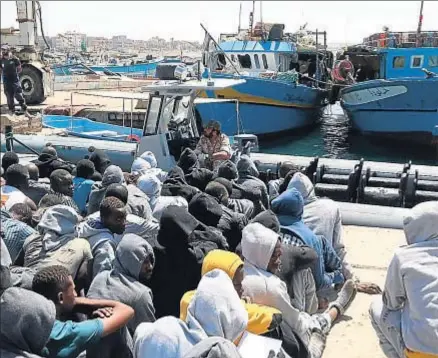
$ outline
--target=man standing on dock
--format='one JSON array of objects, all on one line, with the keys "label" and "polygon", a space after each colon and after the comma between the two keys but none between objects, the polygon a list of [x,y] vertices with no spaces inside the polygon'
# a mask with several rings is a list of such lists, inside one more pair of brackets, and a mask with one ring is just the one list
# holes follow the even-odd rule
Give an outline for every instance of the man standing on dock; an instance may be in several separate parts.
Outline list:
[{"label": "man standing on dock", "polygon": [[2,58],[1,59],[1,71],[3,79],[3,83],[4,91],[6,97],[9,110],[14,114],[15,112],[15,108],[14,97],[18,101],[23,111],[25,112],[27,108],[22,92],[23,92],[21,86],[18,75],[22,69],[20,60],[16,57],[12,55],[9,46],[5,45],[1,47]]},{"label": "man standing on dock", "polygon": [[200,139],[198,143],[195,151],[198,155],[202,154],[206,155],[205,166],[209,169],[216,170],[223,161],[230,159],[231,155],[231,148],[228,136],[221,132],[221,126],[219,122],[212,120],[208,122],[208,123],[204,130],[204,132]]}]

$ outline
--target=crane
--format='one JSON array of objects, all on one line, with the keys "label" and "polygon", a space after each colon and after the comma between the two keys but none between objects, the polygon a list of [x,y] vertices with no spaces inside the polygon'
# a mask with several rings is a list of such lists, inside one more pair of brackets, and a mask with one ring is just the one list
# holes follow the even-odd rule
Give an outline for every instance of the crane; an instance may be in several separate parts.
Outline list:
[{"label": "crane", "polygon": [[22,71],[19,75],[24,97],[27,104],[41,104],[48,96],[53,95],[54,81],[54,76],[48,64],[43,58],[43,54],[37,50],[37,35],[38,31],[37,14],[39,14],[40,30],[45,40],[42,24],[41,7],[38,1],[16,1],[17,16],[17,20],[19,24],[19,31],[12,28],[0,30],[0,39],[1,45],[8,45],[14,48],[14,55],[18,57],[22,64]]}]

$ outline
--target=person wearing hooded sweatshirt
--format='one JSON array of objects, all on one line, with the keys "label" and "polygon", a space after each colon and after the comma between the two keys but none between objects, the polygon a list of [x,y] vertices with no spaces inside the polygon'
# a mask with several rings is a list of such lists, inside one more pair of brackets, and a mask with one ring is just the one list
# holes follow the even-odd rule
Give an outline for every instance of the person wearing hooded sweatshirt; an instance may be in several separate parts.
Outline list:
[{"label": "person wearing hooded sweatshirt", "polygon": [[153,305],[152,294],[151,290],[146,286],[151,276],[155,261],[154,253],[152,248],[142,237],[132,234],[128,234],[123,236],[116,250],[114,266],[112,270],[99,273],[94,279],[87,293],[87,297],[109,299],[121,302],[133,308],[135,313],[134,318],[129,321],[128,326],[131,335],[133,335],[138,325],[144,322],[155,322],[155,310]]},{"label": "person wearing hooded sweatshirt", "polygon": [[276,308],[282,312],[285,323],[298,335],[309,350],[312,358],[321,357],[325,342],[325,337],[330,330],[333,321],[343,314],[354,298],[356,293],[354,282],[350,279],[345,283],[336,300],[330,304],[328,309],[323,314],[311,315],[299,310],[293,306],[285,283],[277,276],[281,263],[282,252],[280,238],[278,234],[258,223],[251,223],[244,228],[242,235],[242,253],[244,257],[244,267],[245,277],[243,281],[244,295],[249,296],[252,302]]},{"label": "person wearing hooded sweatshirt", "polygon": [[222,235],[226,238],[230,250],[234,252],[241,239],[241,233],[247,222],[246,217],[242,214],[235,213],[219,203],[216,198],[206,193],[200,193],[191,200],[189,204],[189,211],[194,217],[207,226],[218,229]]},{"label": "person wearing hooded sweatshirt", "polygon": [[[49,340],[56,318],[56,312],[55,305],[50,301],[38,294],[21,288],[11,287],[4,292],[0,301],[0,356],[3,358],[31,358],[46,357],[48,352],[45,347]],[[38,334],[35,334],[37,329]]]},{"label": "person wearing hooded sweatshirt", "polygon": [[204,168],[200,168],[200,164],[197,156],[195,152],[189,148],[186,148],[182,153],[178,161],[178,165],[183,171],[185,175],[185,178],[188,184],[197,188],[203,192],[208,183],[213,179],[214,173],[208,169]]},{"label": "person wearing hooded sweatshirt", "polygon": [[[113,165],[109,165],[105,171],[101,183],[95,183],[92,188],[90,193],[87,211],[88,215],[92,214],[99,210],[99,206],[105,196],[107,188],[112,184],[124,184],[124,178],[123,173],[120,167]],[[152,212],[148,203],[147,196],[134,185],[127,185],[128,193],[129,191],[127,210],[129,214],[132,214],[149,220],[152,216]]]},{"label": "person wearing hooded sweatshirt", "polygon": [[379,339],[382,350],[388,358],[438,358],[438,239],[438,201],[431,201],[416,205],[404,219],[403,224],[407,245],[397,249],[387,271],[387,275],[382,298],[377,297],[371,305],[370,310],[371,321]]},{"label": "person wearing hooded sweatshirt", "polygon": [[147,173],[139,177],[137,182],[137,186],[142,192],[146,194],[149,200],[149,204],[151,208],[153,217],[159,221],[161,214],[165,207],[172,205],[188,208],[187,200],[179,196],[161,196],[162,183],[157,176],[151,173]]},{"label": "person wearing hooded sweatshirt", "polygon": [[95,277],[99,272],[112,269],[116,248],[119,242],[118,238],[116,234],[122,235],[125,230],[127,213],[125,205],[120,199],[113,197],[107,197],[102,202],[100,206],[100,214],[98,218],[90,217],[78,225],[76,229],[76,236],[88,240],[94,257],[93,264],[93,277]]},{"label": "person wearing hooded sweatshirt", "polygon": [[224,178],[217,178],[212,182],[210,182],[207,186],[205,190],[206,193],[216,198],[222,205],[236,213],[243,214],[249,221],[254,215],[255,211],[255,207],[253,203],[249,200],[245,199],[230,199],[230,195],[232,194],[232,183]]},{"label": "person wearing hooded sweatshirt", "polygon": [[208,252],[215,249],[228,249],[227,244],[223,236],[200,222],[188,212],[186,208],[170,206],[162,212],[157,242],[153,245],[156,261],[150,284],[154,297],[154,304],[156,311],[156,317],[162,317],[168,315],[179,316],[179,302],[185,292],[195,289],[201,277],[201,270],[203,259]]},{"label": "person wearing hooded sweatshirt", "polygon": [[342,272],[342,263],[331,245],[327,243],[324,237],[317,236],[303,223],[302,218],[304,202],[300,193],[295,189],[289,189],[272,201],[271,205],[273,211],[277,216],[281,225],[282,243],[297,246],[305,245],[314,249],[318,255],[318,259],[316,264],[313,268],[314,277],[317,291],[331,287],[334,284],[341,284],[345,281]]},{"label": "person wearing hooded sweatshirt", "polygon": [[183,170],[179,166],[174,166],[168,173],[167,177],[163,184],[161,192],[161,196],[180,196],[184,198],[188,203],[198,192],[199,194],[200,190],[188,184],[185,179]]},{"label": "person wearing hooded sweatshirt", "polygon": [[163,183],[165,180],[167,176],[167,172],[166,172],[159,168],[158,167],[157,161],[155,156],[153,152],[149,151],[146,151],[140,155],[140,158],[148,162],[150,166],[150,170],[148,168],[144,174],[151,174],[155,176]]},{"label": "person wearing hooded sweatshirt", "polygon": [[294,174],[289,183],[287,189],[295,188],[302,195],[304,202],[304,209],[302,219],[305,224],[318,236],[323,236],[330,245],[335,251],[342,263],[342,271],[345,278],[348,279],[352,278],[355,279],[358,291],[372,294],[381,293],[380,287],[372,283],[359,282],[358,278],[354,276],[353,270],[351,266],[347,261],[346,256],[346,249],[342,239],[342,223],[339,205],[333,200],[326,198],[317,198],[315,194],[314,187],[312,183],[308,177],[302,173],[299,172]]},{"label": "person wearing hooded sweatshirt", "polygon": [[[285,283],[293,306],[299,310],[312,314],[316,313],[318,306],[318,299],[316,295],[315,283],[311,269],[318,259],[317,253],[312,248],[305,246],[298,247],[290,245],[282,245],[281,268],[279,276]],[[280,234],[280,223],[275,213],[270,210],[266,210],[255,217],[250,223],[259,223],[278,234]]]},{"label": "person wearing hooded sweatshirt", "polygon": [[268,189],[269,199],[272,200],[280,194],[280,185],[282,185],[285,179],[286,175],[292,171],[297,173],[300,169],[300,167],[291,162],[287,161],[281,163],[278,174],[279,174],[279,178],[278,179],[270,180],[268,183]]},{"label": "person wearing hooded sweatshirt", "polygon": [[241,186],[245,192],[251,192],[257,189],[260,190],[260,199],[264,207],[267,209],[269,208],[269,199],[266,186],[258,177],[259,176],[259,172],[256,167],[252,160],[246,155],[242,155],[238,163],[237,164],[237,168],[239,177],[236,183]]},{"label": "person wearing hooded sweatshirt", "polygon": [[153,323],[143,323],[137,328],[134,338],[134,357],[139,358],[153,357],[158,358],[182,358],[197,344],[210,337],[218,337],[226,339],[233,343],[239,340],[246,329],[248,321],[248,315],[238,296],[228,275],[221,270],[216,269],[204,275],[200,281],[195,294],[188,307],[188,313],[185,321],[172,317],[164,317]]},{"label": "person wearing hooded sweatshirt", "polygon": [[39,171],[39,178],[50,178],[52,172],[58,169],[63,169],[72,174],[74,167],[73,165],[63,161],[58,158],[57,152],[55,148],[49,146],[44,148],[38,158],[34,163],[38,167]]},{"label": "person wearing hooded sweatshirt", "polygon": [[73,208],[63,205],[55,205],[45,211],[37,227],[38,232],[28,237],[25,241],[23,246],[24,256],[24,266],[36,270],[49,266],[58,264],[66,267],[73,278],[77,277],[78,272],[82,265],[87,265],[88,261],[93,259],[89,243],[85,239],[77,238],[75,234],[76,227],[82,219]]},{"label": "person wearing hooded sweatshirt", "polygon": [[[258,335],[265,335],[269,337],[282,339],[284,343],[283,347],[287,353],[293,357],[307,357],[307,352],[300,352],[300,341],[299,343],[291,331],[292,337],[286,333],[283,329],[281,312],[275,308],[246,302],[250,299],[247,297],[242,297],[243,293],[242,281],[244,280],[243,261],[234,253],[222,250],[213,250],[208,253],[204,260],[202,267],[202,276],[215,269],[219,269],[225,272],[229,276],[233,283],[235,289],[241,299],[242,304],[245,308],[248,314],[248,332]],[[196,292],[197,291],[193,290],[185,293],[180,302],[180,319],[186,320],[188,307]],[[305,351],[305,347],[301,347],[301,350]]]},{"label": "person wearing hooded sweatshirt", "polygon": [[111,165],[111,161],[107,155],[103,150],[94,148],[95,147],[91,147],[90,146],[89,151],[91,151],[90,157],[86,158],[93,162],[95,167],[96,171],[103,175],[107,167]]}]

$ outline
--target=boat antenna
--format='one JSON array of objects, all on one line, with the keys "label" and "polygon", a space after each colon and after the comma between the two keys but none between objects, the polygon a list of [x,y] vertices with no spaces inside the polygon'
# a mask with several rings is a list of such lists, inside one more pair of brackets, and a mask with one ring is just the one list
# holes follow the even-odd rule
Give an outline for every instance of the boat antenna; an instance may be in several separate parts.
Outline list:
[{"label": "boat antenna", "polygon": [[238,31],[239,34],[241,30],[241,20],[242,6],[242,2],[240,2],[239,13]]},{"label": "boat antenna", "polygon": [[261,27],[262,39],[264,39],[264,31],[263,20],[262,5],[262,1],[260,1],[260,19]]},{"label": "boat antenna", "polygon": [[420,12],[418,24],[416,38],[416,44],[418,48],[420,41],[420,36],[422,27],[423,17],[423,9],[424,1],[421,1]]},{"label": "boat antenna", "polygon": [[250,12],[250,36],[253,36],[253,25],[254,21],[255,5],[255,1],[253,1],[253,5],[252,12]]},{"label": "boat antenna", "polygon": [[202,23],[200,25],[207,35],[211,40],[219,51],[224,55],[231,65],[238,75],[240,75],[240,73],[237,68],[226,53],[214,39]]}]

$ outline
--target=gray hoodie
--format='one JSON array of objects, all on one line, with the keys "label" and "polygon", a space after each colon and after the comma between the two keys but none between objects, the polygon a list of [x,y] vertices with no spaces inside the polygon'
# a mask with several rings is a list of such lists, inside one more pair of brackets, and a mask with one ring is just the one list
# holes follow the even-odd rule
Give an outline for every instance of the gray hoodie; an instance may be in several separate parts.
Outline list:
[{"label": "gray hoodie", "polygon": [[312,183],[308,177],[302,173],[298,172],[292,178],[287,189],[295,188],[302,196],[304,200],[304,211],[302,219],[307,226],[318,236],[323,236],[331,245],[342,262],[343,274],[346,280],[354,277],[351,265],[347,262],[346,257],[347,253],[342,238],[342,223],[340,210],[338,204],[332,200],[327,198],[317,198],[315,194],[314,187]]},{"label": "gray hoodie", "polygon": [[88,217],[87,220],[79,224],[76,228],[76,237],[85,239],[89,242],[94,260],[93,261],[93,278],[100,272],[107,270],[111,270],[113,267],[113,261],[115,257],[115,253],[119,240],[110,230],[104,227],[100,219],[100,215],[96,217]]},{"label": "gray hoodie", "polygon": [[152,247],[142,237],[132,234],[124,235],[118,246],[115,254],[114,269],[108,271],[100,272],[94,279],[86,296],[93,298],[109,299],[119,301],[130,306],[134,309],[135,313],[134,317],[128,323],[128,327],[132,335],[141,322],[155,322],[155,311],[152,299],[152,293],[150,289],[139,281],[139,276],[142,265],[145,259],[150,255],[155,256]]},{"label": "gray hoodie", "polygon": [[390,310],[401,310],[401,325],[403,340],[406,347],[415,352],[438,355],[438,227],[438,201],[432,201],[419,204],[412,209],[409,216],[404,219],[404,230],[408,245],[397,250],[388,268],[386,281],[384,289],[383,300],[386,308]]},{"label": "gray hoodie", "polygon": [[81,218],[73,208],[65,205],[56,205],[47,209],[44,213],[37,227],[38,233],[30,236],[24,241],[23,248],[25,253],[24,258],[24,266],[30,268],[37,270],[43,267],[56,264],[60,264],[66,267],[69,271],[72,277],[76,277],[77,272],[84,261],[91,259],[91,252],[88,243],[84,240],[79,240],[75,238],[75,233],[76,225],[80,222]]},{"label": "gray hoodie", "polygon": [[0,323],[0,356],[3,358],[33,358],[43,356],[42,352],[49,339],[56,317],[56,311],[54,303],[40,295],[24,289],[13,287],[6,290],[1,298],[0,305],[1,318]]},{"label": "gray hoodie", "polygon": [[190,351],[185,354],[183,358],[241,358],[236,346],[230,341],[223,338],[217,337],[211,337],[202,341],[193,347]]}]

